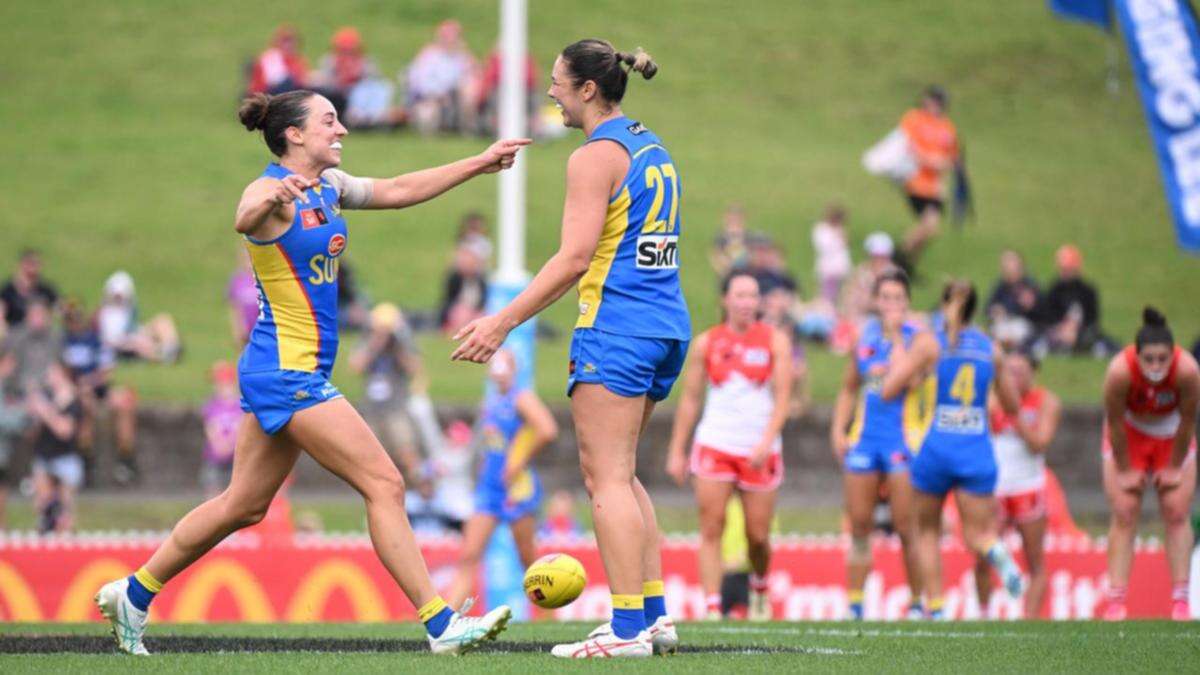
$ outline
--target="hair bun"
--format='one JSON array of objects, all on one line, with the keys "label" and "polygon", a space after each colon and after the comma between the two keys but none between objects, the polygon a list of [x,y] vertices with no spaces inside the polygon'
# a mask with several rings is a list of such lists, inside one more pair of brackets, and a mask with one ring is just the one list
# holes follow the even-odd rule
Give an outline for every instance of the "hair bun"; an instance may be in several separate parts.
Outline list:
[{"label": "hair bun", "polygon": [[657,73],[658,67],[651,57],[639,46],[632,55],[624,55],[630,57],[629,63],[633,71],[640,72],[645,79],[649,80]]},{"label": "hair bun", "polygon": [[1165,327],[1168,324],[1166,318],[1158,309],[1148,305],[1144,307],[1142,315],[1143,319],[1143,325],[1148,326],[1161,326]]},{"label": "hair bun", "polygon": [[264,93],[256,93],[244,99],[239,109],[238,114],[240,121],[248,131],[252,131],[264,128],[271,97]]}]

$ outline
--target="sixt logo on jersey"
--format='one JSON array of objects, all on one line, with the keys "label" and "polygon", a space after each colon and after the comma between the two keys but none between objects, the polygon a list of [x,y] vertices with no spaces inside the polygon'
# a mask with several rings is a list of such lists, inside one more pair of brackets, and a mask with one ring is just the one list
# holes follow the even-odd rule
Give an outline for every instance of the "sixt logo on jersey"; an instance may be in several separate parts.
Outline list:
[{"label": "sixt logo on jersey", "polygon": [[640,269],[677,269],[679,265],[678,246],[678,235],[644,235],[637,238],[636,255],[636,266]]}]

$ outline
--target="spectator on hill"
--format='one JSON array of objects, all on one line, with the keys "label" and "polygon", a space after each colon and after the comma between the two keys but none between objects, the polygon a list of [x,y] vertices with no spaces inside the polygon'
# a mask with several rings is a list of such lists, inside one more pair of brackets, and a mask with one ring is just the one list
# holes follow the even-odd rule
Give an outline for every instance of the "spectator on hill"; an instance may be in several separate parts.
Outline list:
[{"label": "spectator on hill", "polygon": [[361,36],[356,28],[343,26],[331,38],[331,51],[322,57],[317,70],[312,77],[312,86],[324,92],[332,92],[346,104],[341,113],[341,120],[348,128],[355,129],[396,126],[404,121],[404,109],[392,105],[395,92],[394,84],[381,76],[375,60],[366,54]]},{"label": "spectator on hill", "polygon": [[778,245],[768,239],[752,238],[749,243],[749,254],[748,263],[745,268],[758,282],[761,296],[765,298],[777,290],[785,291],[794,299],[799,291],[799,285],[787,267],[784,253]]},{"label": "spectator on hill", "polygon": [[986,305],[986,314],[990,321],[993,336],[1002,343],[1010,347],[1018,347],[1026,345],[1035,337],[1036,313],[1041,300],[1040,288],[1035,280],[1027,273],[1022,256],[1014,250],[1008,248],[1000,255],[1000,277],[994,285]]},{"label": "spectator on hill", "polygon": [[298,32],[293,26],[285,24],[279,26],[274,33],[269,47],[254,60],[250,68],[250,75],[247,90],[247,94],[266,93],[273,95],[304,88],[309,86],[309,70],[307,62],[299,51],[300,39]]},{"label": "spectator on hill", "polygon": [[855,267],[848,281],[843,287],[839,312],[840,317],[857,327],[871,310],[874,282],[877,275],[896,266],[893,257],[895,250],[893,239],[887,233],[878,231],[870,234],[864,239],[864,250],[869,258]]},{"label": "spectator on hill", "polygon": [[848,244],[848,237],[845,225],[845,210],[841,205],[833,204],[826,208],[825,218],[812,227],[812,242],[814,250],[816,273],[819,285],[820,297],[831,306],[836,306],[842,286],[852,269],[852,264]]},{"label": "spectator on hill", "polygon": [[80,451],[85,463],[85,483],[89,483],[94,460],[95,438],[98,417],[106,405],[112,413],[117,459],[114,475],[118,483],[125,485],[136,482],[138,475],[135,451],[137,399],[132,388],[113,385],[112,372],[115,358],[112,350],[103,344],[94,321],[89,319],[80,303],[69,300],[64,306],[61,359],[77,389],[83,411],[77,436]]},{"label": "spectator on hill", "polygon": [[745,212],[739,204],[732,204],[724,211],[722,230],[715,238],[710,253],[710,262],[718,277],[723,279],[732,271],[749,265],[750,247],[751,240],[764,238],[747,230]]},{"label": "spectator on hill", "polygon": [[553,492],[547,501],[546,514],[538,530],[538,539],[561,538],[573,538],[583,535],[583,529],[576,515],[576,505],[574,496],[568,490],[560,489]]},{"label": "spectator on hill", "polygon": [[9,332],[0,348],[0,374],[8,375],[9,392],[22,397],[33,387],[42,383],[51,364],[58,359],[61,349],[61,335],[53,327],[49,306],[39,297],[35,297],[27,304],[23,323]]},{"label": "spectator on hill", "polygon": [[177,362],[181,354],[181,344],[174,320],[169,314],[159,313],[144,324],[139,324],[134,280],[126,271],[118,270],[108,277],[104,285],[102,301],[96,315],[97,326],[104,346],[113,349],[117,358],[172,363]]},{"label": "spectator on hill", "polygon": [[366,329],[369,323],[370,303],[369,298],[359,285],[357,276],[352,265],[345,254],[339,257],[338,274],[338,318],[339,328],[343,330],[360,331]]},{"label": "spectator on hill", "polygon": [[417,129],[424,134],[443,130],[459,130],[472,128],[474,92],[476,85],[476,61],[463,39],[461,24],[454,20],[447,20],[438,25],[435,40],[422,48],[407,70],[407,101],[409,118]]},{"label": "spectator on hill", "polygon": [[1055,256],[1057,276],[1045,295],[1039,313],[1042,321],[1043,337],[1040,352],[1048,351],[1054,353],[1089,353],[1098,358],[1105,358],[1117,349],[1116,343],[1102,332],[1100,324],[1100,299],[1095,286],[1081,277],[1083,257],[1078,248],[1069,243],[1058,248]]},{"label": "spectator on hill", "polygon": [[227,288],[226,296],[230,306],[230,324],[234,342],[239,348],[245,346],[259,314],[259,294],[256,280],[248,254],[244,248],[240,247],[237,255],[238,267],[231,276]]},{"label": "spectator on hill", "polygon": [[959,145],[955,125],[947,118],[948,98],[944,89],[936,85],[926,88],[919,108],[906,111],[898,126],[906,137],[917,164],[917,170],[905,185],[905,191],[917,222],[905,236],[902,253],[909,266],[915,266],[928,243],[938,234],[945,207],[945,176],[952,172],[959,157]]},{"label": "spectator on hill", "polygon": [[24,320],[28,305],[38,299],[53,310],[58,300],[58,294],[54,285],[44,280],[41,275],[42,265],[40,253],[33,249],[25,249],[20,254],[16,271],[0,290],[0,307],[3,311],[5,325],[10,328],[20,325]]},{"label": "spectator on hill", "polygon": [[[804,339],[810,336],[801,329],[805,322],[804,309],[790,293],[778,289],[768,295],[762,296],[761,305],[761,321],[776,327],[788,335],[792,345],[792,375],[793,379],[792,396],[789,405],[789,418],[801,417],[809,402],[808,372]],[[797,316],[798,310],[802,316]]]},{"label": "spectator on hill", "polygon": [[[496,134],[500,82],[502,62],[502,55],[498,47],[489,54],[478,85],[477,104],[478,133],[490,136]],[[532,127],[536,123],[538,106],[543,99],[539,84],[539,72],[536,60],[527,52],[524,65],[525,88],[528,116]]]},{"label": "spectator on hill", "polygon": [[469,211],[462,217],[456,236],[456,245],[465,246],[473,251],[478,259],[484,261],[485,266],[490,266],[494,247],[490,237],[486,218],[480,211]]},{"label": "spectator on hill", "polygon": [[82,412],[82,405],[66,368],[57,360],[47,369],[45,380],[37,386],[31,388],[26,397],[26,406],[34,425],[33,456],[32,464],[35,504],[39,517],[39,532],[69,532],[74,526],[74,497],[83,480],[83,462],[77,447],[77,434]]},{"label": "spectator on hill", "polygon": [[9,471],[10,462],[16,445],[28,422],[25,405],[23,401],[10,393],[4,381],[4,377],[0,375],[0,532],[7,528],[6,508],[10,476]]},{"label": "spectator on hill", "polygon": [[365,402],[363,415],[398,464],[415,485],[420,475],[419,427],[408,409],[412,395],[423,396],[427,389],[427,381],[420,353],[403,314],[395,304],[380,303],[371,310],[369,330],[364,334],[349,361],[351,370],[365,376]]},{"label": "spectator on hill", "polygon": [[216,496],[230,484],[238,428],[243,414],[239,404],[240,399],[237,381],[236,366],[226,361],[216,361],[211,369],[213,393],[201,410],[204,425],[205,441],[201,474],[201,485],[207,497]]},{"label": "spectator on hill", "polygon": [[468,243],[460,243],[455,248],[452,264],[445,277],[443,294],[439,309],[438,317],[439,325],[444,332],[451,335],[464,325],[483,315],[487,297],[486,262],[479,255],[477,248]]}]

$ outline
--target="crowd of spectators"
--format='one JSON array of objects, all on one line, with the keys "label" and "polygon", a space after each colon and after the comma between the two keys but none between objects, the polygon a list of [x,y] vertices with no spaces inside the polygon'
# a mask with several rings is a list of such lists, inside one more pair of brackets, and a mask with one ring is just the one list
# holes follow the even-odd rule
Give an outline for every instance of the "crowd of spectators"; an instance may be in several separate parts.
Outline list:
[{"label": "crowd of spectators", "polygon": [[[282,25],[275,30],[266,48],[247,64],[245,93],[280,93],[303,88],[319,92],[333,103],[343,123],[350,129],[395,129],[406,125],[424,134],[444,132],[491,135],[495,133],[501,59],[498,48],[481,57],[472,52],[464,37],[464,29],[458,21],[449,18],[438,25],[431,40],[415,50],[412,60],[391,75],[368,53],[368,46],[357,28],[347,26],[337,29],[314,71],[302,52],[302,38],[294,26]],[[527,55],[525,63],[525,87],[533,132],[539,131],[540,73],[535,60]],[[555,133],[560,125],[551,125],[545,131]]]}]

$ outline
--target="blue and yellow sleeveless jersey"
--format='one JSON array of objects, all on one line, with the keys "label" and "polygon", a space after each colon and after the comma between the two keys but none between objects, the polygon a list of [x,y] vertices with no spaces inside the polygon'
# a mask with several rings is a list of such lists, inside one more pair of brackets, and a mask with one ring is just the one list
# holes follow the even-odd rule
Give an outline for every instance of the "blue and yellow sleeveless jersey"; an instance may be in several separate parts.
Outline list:
[{"label": "blue and yellow sleeveless jersey", "polygon": [[[239,370],[248,373],[283,370],[317,373],[329,378],[338,348],[337,317],[337,284],[339,260],[347,245],[347,226],[341,214],[338,192],[323,176],[319,186],[306,191],[304,200],[295,200],[295,216],[290,228],[276,239],[267,242],[245,237],[259,292],[260,313],[239,363]],[[282,179],[292,172],[278,164],[272,162],[261,176]]]},{"label": "blue and yellow sleeveless jersey", "polygon": [[[855,415],[849,434],[851,445],[844,462],[848,470],[859,472],[881,472],[886,473],[905,468],[911,457],[912,449],[909,439],[923,430],[920,397],[923,390],[920,386],[907,391],[895,400],[884,400],[880,393],[883,378],[886,374],[892,350],[892,343],[884,337],[882,326],[877,319],[871,319],[864,325],[853,355],[862,385]],[[905,323],[900,330],[905,344],[910,345],[919,328],[914,324]]]},{"label": "blue and yellow sleeveless jersey", "polygon": [[535,513],[540,505],[542,493],[540,481],[532,468],[527,467],[506,486],[503,480],[504,470],[511,454],[519,451],[517,444],[531,442],[531,433],[523,430],[523,421],[517,408],[517,400],[524,390],[514,387],[503,393],[491,388],[482,403],[477,430],[483,455],[475,497],[476,510],[507,522]]},{"label": "blue and yellow sleeveless jersey", "polygon": [[578,284],[580,316],[575,329],[592,328],[619,335],[680,340],[690,340],[690,319],[679,281],[681,223],[679,211],[681,191],[679,176],[671,157],[657,136],[640,123],[625,117],[619,117],[600,124],[586,141],[590,143],[606,140],[620,144],[630,155],[630,167],[616,194],[610,200],[601,236],[591,264]]}]

